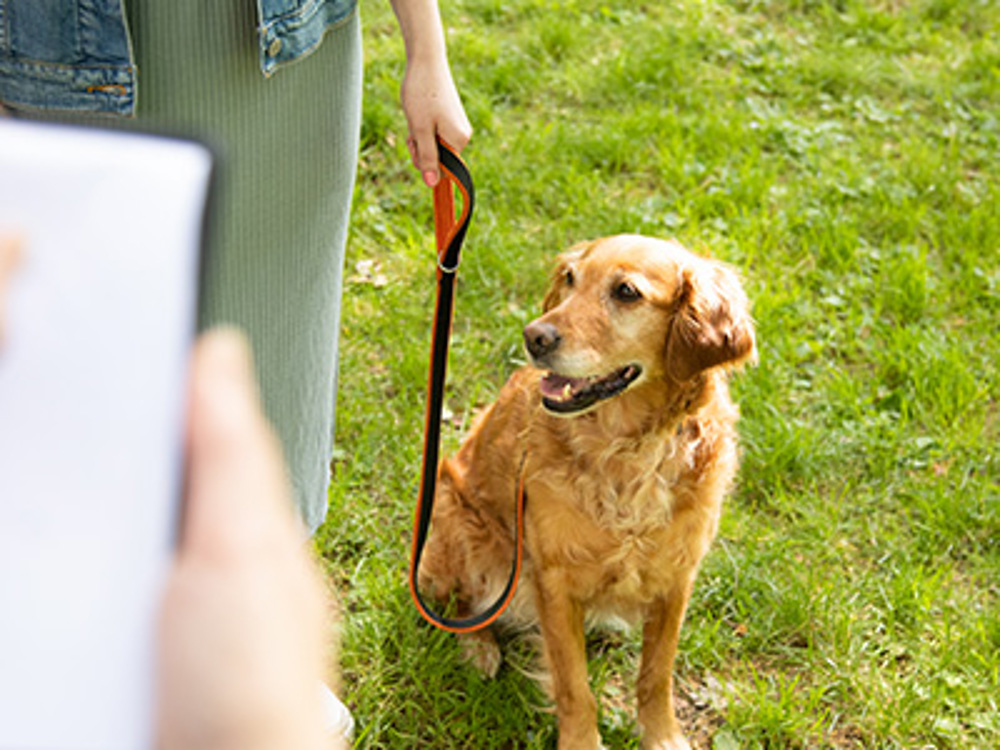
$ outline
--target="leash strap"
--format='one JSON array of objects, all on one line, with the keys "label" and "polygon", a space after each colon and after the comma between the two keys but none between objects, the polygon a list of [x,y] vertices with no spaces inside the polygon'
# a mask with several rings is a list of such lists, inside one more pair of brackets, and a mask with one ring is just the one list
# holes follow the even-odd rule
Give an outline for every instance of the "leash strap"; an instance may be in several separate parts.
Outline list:
[{"label": "leash strap", "polygon": [[[523,541],[523,477],[518,488],[515,552],[511,573],[505,589],[495,603],[485,611],[468,618],[451,618],[440,615],[425,603],[417,587],[417,576],[423,550],[430,528],[438,470],[441,423],[449,344],[454,307],[455,284],[461,249],[474,206],[474,186],[466,165],[451,148],[439,139],[439,158],[441,179],[434,189],[434,206],[437,253],[437,297],[432,337],[422,474],[414,525],[414,538],[411,557],[409,581],[411,596],[420,614],[435,627],[454,633],[469,633],[487,627],[497,619],[512,599],[521,570]],[[456,187],[463,198],[461,212],[456,219],[454,200]]]}]

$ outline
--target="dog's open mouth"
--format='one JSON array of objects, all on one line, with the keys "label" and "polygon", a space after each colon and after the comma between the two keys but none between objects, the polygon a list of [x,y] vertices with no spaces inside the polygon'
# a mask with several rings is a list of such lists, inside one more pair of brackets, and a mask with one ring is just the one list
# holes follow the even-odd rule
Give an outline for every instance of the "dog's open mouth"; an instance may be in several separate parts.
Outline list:
[{"label": "dog's open mouth", "polygon": [[564,376],[553,372],[547,372],[540,382],[543,405],[550,411],[562,414],[574,413],[586,409],[598,402],[620,394],[633,382],[638,378],[642,371],[638,364],[631,364],[606,376],[593,376],[585,378],[576,378]]}]

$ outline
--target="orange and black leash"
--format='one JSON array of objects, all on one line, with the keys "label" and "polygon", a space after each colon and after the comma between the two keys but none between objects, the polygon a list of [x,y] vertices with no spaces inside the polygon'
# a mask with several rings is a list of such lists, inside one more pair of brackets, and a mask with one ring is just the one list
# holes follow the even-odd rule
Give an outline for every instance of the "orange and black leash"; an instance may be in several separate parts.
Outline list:
[{"label": "orange and black leash", "polygon": [[[426,620],[438,628],[455,633],[468,633],[487,627],[496,620],[509,604],[517,587],[523,555],[523,523],[524,503],[523,478],[517,491],[515,554],[508,583],[498,599],[487,610],[466,618],[451,618],[440,615],[425,603],[416,584],[421,557],[430,529],[438,470],[441,423],[449,345],[454,308],[456,278],[462,248],[474,206],[474,186],[467,166],[449,146],[439,140],[439,158],[441,178],[434,189],[434,209],[437,256],[437,297],[432,336],[422,473],[414,524],[414,534],[409,576],[411,596],[417,609]],[[461,213],[456,217],[454,200],[456,187],[462,198]]]}]

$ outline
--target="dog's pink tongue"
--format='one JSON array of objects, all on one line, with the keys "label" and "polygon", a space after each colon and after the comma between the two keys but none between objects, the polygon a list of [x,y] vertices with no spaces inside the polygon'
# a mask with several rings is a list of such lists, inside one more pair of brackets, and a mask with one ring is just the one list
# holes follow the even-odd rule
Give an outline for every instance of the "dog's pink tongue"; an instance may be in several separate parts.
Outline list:
[{"label": "dog's pink tongue", "polygon": [[585,384],[586,380],[581,378],[572,378],[563,376],[550,372],[543,377],[540,384],[542,395],[551,400],[567,400],[572,398],[573,393],[579,389]]}]

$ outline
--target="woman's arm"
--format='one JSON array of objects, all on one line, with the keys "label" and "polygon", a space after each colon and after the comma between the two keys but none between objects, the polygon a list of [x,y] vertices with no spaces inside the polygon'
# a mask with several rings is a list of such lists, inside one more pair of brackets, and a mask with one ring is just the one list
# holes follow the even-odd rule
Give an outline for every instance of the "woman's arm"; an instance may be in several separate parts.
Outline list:
[{"label": "woman's arm", "polygon": [[407,65],[401,91],[401,99],[409,130],[408,145],[414,165],[428,186],[435,185],[439,177],[436,141],[437,136],[461,152],[471,137],[472,130],[450,72],[444,35],[436,0],[392,0],[392,6],[397,18],[405,43]]}]

